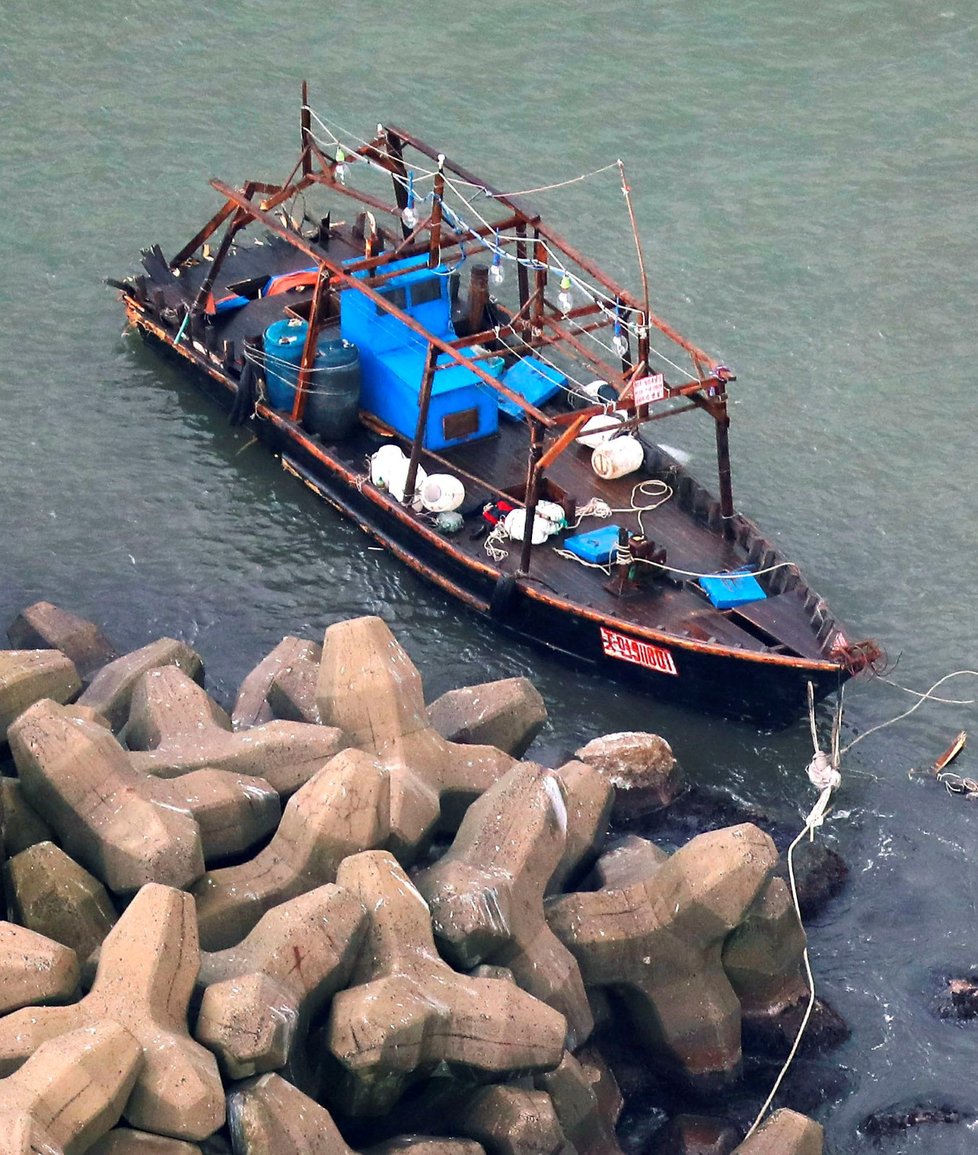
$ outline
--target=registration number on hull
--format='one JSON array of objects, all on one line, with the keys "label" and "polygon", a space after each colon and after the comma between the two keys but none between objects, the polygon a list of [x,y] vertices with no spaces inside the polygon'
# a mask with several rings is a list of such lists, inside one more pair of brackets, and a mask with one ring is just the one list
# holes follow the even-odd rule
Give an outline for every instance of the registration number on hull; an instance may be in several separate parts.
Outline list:
[{"label": "registration number on hull", "polygon": [[600,631],[603,651],[607,656],[633,663],[658,672],[679,676],[671,653],[667,650],[602,627]]}]

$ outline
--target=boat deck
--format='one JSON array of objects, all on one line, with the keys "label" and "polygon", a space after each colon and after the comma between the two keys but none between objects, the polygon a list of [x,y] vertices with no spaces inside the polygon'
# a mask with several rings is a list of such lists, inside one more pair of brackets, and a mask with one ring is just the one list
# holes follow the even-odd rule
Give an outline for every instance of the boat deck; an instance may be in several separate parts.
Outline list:
[{"label": "boat deck", "polygon": [[[716,518],[716,501],[696,508],[706,493],[669,458],[663,470],[637,472],[615,480],[599,479],[590,466],[591,449],[574,444],[552,463],[547,474],[555,496],[568,495],[581,511],[589,499],[600,498],[614,511],[606,520],[590,517],[533,548],[529,574],[520,581],[557,599],[585,607],[601,617],[690,640],[745,651],[825,661],[824,638],[812,616],[813,595],[803,583],[761,577],[769,598],[733,610],[719,610],[712,605],[692,575],[730,571],[756,561],[740,533],[725,537]],[[474,566],[515,575],[520,561],[520,542],[506,542],[507,556],[496,562],[485,551],[486,524],[481,506],[504,495],[522,495],[530,440],[528,423],[500,414],[498,433],[436,454],[423,452],[421,463],[427,472],[456,473],[466,486],[465,527],[449,541]],[[666,551],[666,573],[642,565],[640,580],[623,588],[605,570],[588,567],[557,553],[569,535],[596,530],[610,523],[644,536]],[[255,339],[285,311],[301,316],[308,312],[312,288],[251,300],[245,307],[218,314],[208,326],[207,344],[239,358],[244,341]],[[217,299],[249,280],[309,268],[309,257],[267,232],[259,239],[244,235],[228,255],[212,291]],[[325,445],[280,414],[279,420],[290,436],[314,440],[329,457],[370,485],[367,460],[386,433],[368,419],[346,439]],[[210,266],[206,259],[185,266],[177,279],[154,249],[143,258],[158,303],[176,310],[194,300]],[[348,227],[334,229],[323,251],[338,261],[363,255]],[[658,497],[635,495],[635,485],[654,476],[670,480],[676,487],[667,500],[644,513],[634,507],[657,503]],[[402,507],[401,516],[432,527],[433,516]],[[323,336],[338,323],[338,300],[329,302]],[[567,413],[560,396],[543,407],[545,413]],[[390,431],[385,432],[409,452],[409,439]],[[776,556],[765,541],[767,566]]]}]

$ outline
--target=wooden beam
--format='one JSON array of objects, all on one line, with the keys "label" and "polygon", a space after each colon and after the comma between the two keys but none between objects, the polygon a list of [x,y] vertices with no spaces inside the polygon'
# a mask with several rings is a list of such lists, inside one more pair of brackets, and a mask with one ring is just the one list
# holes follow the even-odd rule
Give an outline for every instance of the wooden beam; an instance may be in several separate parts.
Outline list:
[{"label": "wooden beam", "polygon": [[437,360],[437,352],[433,344],[429,343],[427,347],[420,391],[418,417],[414,439],[412,443],[403,499],[403,504],[410,504],[413,498],[430,405],[434,376],[434,371]]},{"label": "wooden beam", "polygon": [[329,279],[327,270],[320,266],[310,310],[309,322],[298,375],[296,391],[291,417],[294,422],[300,422],[303,416],[309,389],[309,377],[316,358],[322,308],[325,297],[328,292]]}]

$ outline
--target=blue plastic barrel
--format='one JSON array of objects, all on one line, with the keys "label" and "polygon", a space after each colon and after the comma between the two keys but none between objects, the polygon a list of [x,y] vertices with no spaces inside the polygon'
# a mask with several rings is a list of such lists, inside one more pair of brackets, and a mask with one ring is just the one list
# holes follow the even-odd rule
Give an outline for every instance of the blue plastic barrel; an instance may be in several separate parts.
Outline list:
[{"label": "blue plastic barrel", "polygon": [[275,410],[291,410],[294,402],[300,364],[309,325],[304,320],[287,318],[275,322],[266,329],[264,339],[266,390],[269,405]]}]

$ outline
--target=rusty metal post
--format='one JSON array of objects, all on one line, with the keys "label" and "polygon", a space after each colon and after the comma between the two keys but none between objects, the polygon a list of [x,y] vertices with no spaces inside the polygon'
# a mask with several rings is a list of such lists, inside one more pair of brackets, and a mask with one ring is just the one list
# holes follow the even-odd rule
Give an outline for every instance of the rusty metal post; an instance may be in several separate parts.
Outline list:
[{"label": "rusty metal post", "polygon": [[410,504],[413,498],[429,410],[438,350],[430,342],[427,348],[419,399],[419,411],[414,440],[412,444],[403,498],[403,504]]},{"label": "rusty metal post", "polygon": [[433,269],[438,266],[440,262],[441,225],[442,221],[442,203],[445,185],[444,170],[445,156],[439,153],[437,170],[434,180],[434,196],[431,217],[429,255],[428,266]]},{"label": "rusty metal post", "polygon": [[538,422],[531,421],[531,440],[526,483],[524,532],[519,565],[517,576],[528,576],[532,544],[532,531],[538,499],[541,472],[538,465],[543,451],[543,431]]},{"label": "rusty metal post", "polygon": [[303,175],[308,175],[311,171],[311,161],[309,153],[309,143],[311,131],[310,110],[308,103],[308,93],[307,82],[303,80],[301,91],[302,104],[300,114],[301,167]]},{"label": "rusty metal post", "polygon": [[724,519],[724,536],[730,536],[730,520],[733,516],[734,512],[728,430],[730,423],[726,402],[726,395],[722,394],[716,401],[715,423],[719,490],[721,514]]},{"label": "rusty metal post", "polygon": [[520,307],[521,311],[525,309],[529,300],[529,282],[528,269],[526,265],[527,254],[526,235],[526,225],[521,222],[516,225],[515,230],[518,239],[516,244],[517,272]]},{"label": "rusty metal post", "polygon": [[321,266],[317,280],[311,305],[308,327],[299,370],[295,397],[291,415],[292,421],[299,422],[302,418],[309,390],[309,377],[316,358],[321,314],[324,300],[328,292],[329,278],[327,270]]},{"label": "rusty metal post", "polygon": [[543,318],[544,294],[547,282],[546,248],[538,230],[535,233],[534,258],[536,264],[534,298],[531,307],[531,326],[534,331],[542,330]]}]

